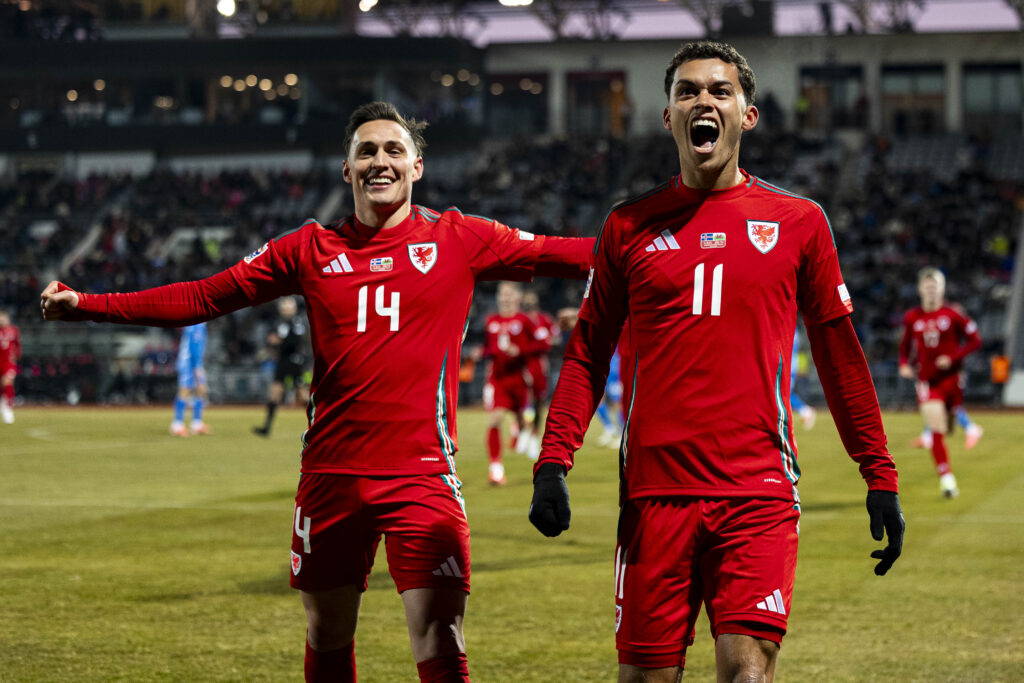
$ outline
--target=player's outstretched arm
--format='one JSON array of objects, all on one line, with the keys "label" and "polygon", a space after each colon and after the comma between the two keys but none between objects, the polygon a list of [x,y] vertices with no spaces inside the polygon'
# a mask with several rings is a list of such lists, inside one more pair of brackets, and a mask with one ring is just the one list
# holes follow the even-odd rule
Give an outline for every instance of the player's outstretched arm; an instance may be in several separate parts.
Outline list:
[{"label": "player's outstretched arm", "polygon": [[540,457],[534,473],[534,491],[529,513],[530,522],[546,536],[552,537],[569,528],[571,516],[568,489],[564,477],[573,464],[573,454],[582,444],[586,428],[601,398],[608,372],[609,360],[621,327],[621,317],[612,326],[616,333],[611,333],[602,326],[580,319],[567,345],[563,366],[548,412]]},{"label": "player's outstretched arm", "polygon": [[79,297],[76,291],[57,281],[51,281],[44,289],[41,294],[41,307],[43,320],[52,321],[63,319],[72,311],[78,308],[79,302]]},{"label": "player's outstretched arm", "polygon": [[806,326],[812,353],[827,401],[845,448],[852,459],[857,462],[869,489],[867,503],[872,537],[879,541],[888,536],[888,544],[884,549],[872,551],[871,557],[879,560],[874,572],[880,576],[886,573],[901,553],[905,525],[898,498],[898,476],[895,465],[888,451],[877,398],[868,367],[849,316],[845,316],[820,324]]}]

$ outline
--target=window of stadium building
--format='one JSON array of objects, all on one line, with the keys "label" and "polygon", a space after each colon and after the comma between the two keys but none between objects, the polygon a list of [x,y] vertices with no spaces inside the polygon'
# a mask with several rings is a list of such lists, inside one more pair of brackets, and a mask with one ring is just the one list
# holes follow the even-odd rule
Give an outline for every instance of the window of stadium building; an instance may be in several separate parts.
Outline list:
[{"label": "window of stadium building", "polygon": [[858,65],[825,65],[801,67],[800,72],[801,96],[806,99],[806,114],[803,128],[820,130],[834,128],[863,128],[867,125],[868,105],[862,67]]},{"label": "window of stadium building", "polygon": [[995,130],[1021,132],[1021,111],[1024,100],[1021,83],[1021,69],[1019,64],[987,64],[985,65],[965,65],[963,77],[963,90],[964,124],[968,132],[978,133]]},{"label": "window of stadium building", "polygon": [[929,65],[903,65],[882,67],[882,104],[883,120],[888,132],[901,135],[910,134],[938,134],[944,131],[945,93],[945,72],[943,66]]}]

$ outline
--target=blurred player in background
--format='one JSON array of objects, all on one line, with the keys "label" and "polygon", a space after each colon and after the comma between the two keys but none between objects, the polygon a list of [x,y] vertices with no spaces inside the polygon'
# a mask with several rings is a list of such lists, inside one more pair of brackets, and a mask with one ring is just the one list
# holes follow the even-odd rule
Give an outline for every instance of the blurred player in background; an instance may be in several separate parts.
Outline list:
[{"label": "blurred player in background", "polygon": [[488,316],[485,322],[485,337],[482,356],[490,361],[483,397],[488,416],[487,448],[489,459],[488,479],[490,484],[500,486],[506,483],[505,469],[502,460],[502,426],[506,416],[510,417],[514,438],[529,431],[522,419],[524,412],[531,407],[531,389],[529,383],[528,358],[548,346],[538,339],[538,329],[527,315],[520,310],[523,295],[520,285],[504,281],[497,286],[497,312]]},{"label": "blurred player in background", "polygon": [[390,573],[404,604],[413,656],[422,681],[469,681],[462,627],[468,597],[470,573],[469,530],[455,466],[458,369],[463,332],[476,282],[506,278],[525,281],[536,275],[586,278],[594,241],[536,236],[487,219],[464,215],[453,207],[441,213],[411,203],[412,186],[423,175],[423,124],[403,118],[389,103],[375,102],[356,109],[345,130],[343,179],[352,186],[355,214],[326,227],[313,220],[266,244],[229,269],[208,278],[129,294],[83,294],[52,281],[40,295],[44,318],[175,326],[192,324],[285,296],[304,296],[312,339],[314,365],[291,547],[291,585],[300,591],[307,616],[306,681],[355,681],[354,638],[360,606],[379,541],[384,536]]},{"label": "blurred player in background", "polygon": [[527,355],[526,362],[531,394],[531,403],[524,412],[521,422],[526,427],[520,433],[516,445],[516,451],[534,460],[538,457],[540,449],[539,427],[543,420],[549,399],[550,375],[550,364],[549,355],[556,346],[560,346],[560,334],[557,322],[552,316],[540,309],[539,297],[534,289],[526,289],[523,294],[522,311],[534,323],[536,345],[533,351]]},{"label": "blurred player in background", "polygon": [[277,408],[285,397],[286,389],[294,388],[297,402],[304,404],[308,401],[307,358],[308,331],[306,320],[297,314],[298,306],[294,297],[286,296],[278,300],[277,307],[279,316],[268,335],[267,343],[275,362],[273,380],[269,389],[265,421],[262,426],[253,427],[253,432],[261,436],[269,436]]},{"label": "blurred player in background", "polygon": [[[951,418],[963,403],[963,358],[981,348],[982,343],[976,323],[957,305],[945,302],[945,275],[935,267],[925,267],[918,274],[918,288],[921,304],[905,314],[903,335],[899,347],[899,373],[902,378],[914,379],[915,373],[912,363],[916,365],[917,397],[922,417],[931,434],[931,451],[940,482],[940,493],[947,498],[956,498],[960,493],[950,462],[945,437],[950,427]],[[982,429],[969,421],[966,430],[966,448],[972,448],[981,437]]]},{"label": "blurred player in background", "polygon": [[[975,447],[982,437],[984,432],[983,428],[972,420],[964,405],[953,407],[951,416],[965,432],[965,450],[969,450]],[[933,449],[933,434],[930,428],[925,424],[920,435],[914,438],[911,445],[916,448]]]},{"label": "blurred player in background", "polygon": [[602,399],[598,405],[596,413],[602,425],[602,433],[597,442],[599,446],[617,448],[621,439],[622,431],[622,405],[623,387],[620,373],[621,357],[617,348],[610,359],[609,370]]},{"label": "blurred player in background", "polygon": [[[209,427],[205,424],[203,417],[208,391],[204,359],[207,341],[207,323],[198,323],[183,328],[175,367],[177,373],[178,389],[174,405],[174,412],[170,430],[172,435],[183,437],[188,435],[189,429],[193,435],[204,435],[210,433]],[[185,425],[184,416],[189,403],[192,407],[192,420],[188,430]]]},{"label": "blurred player in background", "polygon": [[871,535],[878,541],[888,532],[889,546],[872,552],[878,576],[887,572],[901,552],[904,525],[897,495],[897,471],[889,453],[873,383],[850,318],[852,305],[841,275],[831,229],[819,205],[751,177],[737,166],[741,134],[757,125],[754,76],[745,59],[729,45],[701,41],[680,48],[666,70],[664,124],[675,140],[682,172],[665,184],[613,208],[598,239],[592,280],[567,350],[549,414],[536,474],[529,520],[548,537],[568,529],[571,514],[565,478],[605,385],[610,360],[625,323],[629,326],[630,390],[619,463],[625,489],[615,559],[616,646],[619,652],[619,681],[679,681],[702,601],[711,620],[719,681],[771,681],[792,604],[800,508],[796,485],[800,475],[788,401],[791,353],[798,312],[802,314],[827,399],[844,444],[866,482]]},{"label": "blurred player in background", "polygon": [[803,400],[797,393],[795,389],[797,383],[800,366],[800,337],[798,331],[794,336],[790,372],[790,401],[791,409],[797,413],[800,417],[805,430],[809,430],[813,428],[816,420],[816,412],[814,408],[807,404]]},{"label": "blurred player in background", "polygon": [[6,310],[0,310],[0,419],[5,424],[12,424],[14,420],[15,381],[18,373],[18,364],[21,358],[21,344],[19,328],[12,323],[10,315]]}]

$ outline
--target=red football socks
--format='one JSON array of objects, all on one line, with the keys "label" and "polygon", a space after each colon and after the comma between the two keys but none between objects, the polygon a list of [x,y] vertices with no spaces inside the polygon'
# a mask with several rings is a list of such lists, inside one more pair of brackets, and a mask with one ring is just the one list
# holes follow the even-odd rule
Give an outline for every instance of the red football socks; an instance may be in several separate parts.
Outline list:
[{"label": "red football socks", "polygon": [[417,663],[417,669],[421,683],[461,683],[470,681],[466,654],[461,652],[456,654],[435,657]]},{"label": "red football socks", "polygon": [[0,396],[7,401],[9,405],[13,405],[14,399],[14,388],[13,384],[9,385],[2,386],[2,391],[0,391]]},{"label": "red football socks", "polygon": [[937,473],[941,476],[951,471],[948,455],[948,451],[944,442],[944,435],[934,432],[933,433],[932,456],[935,464]]},{"label": "red football socks", "polygon": [[335,650],[324,652],[319,652],[315,650],[306,642],[304,671],[306,683],[355,683],[357,679],[353,640],[348,646]]},{"label": "red football socks", "polygon": [[490,462],[501,462],[501,439],[500,432],[498,427],[491,427],[488,432],[488,449]]}]

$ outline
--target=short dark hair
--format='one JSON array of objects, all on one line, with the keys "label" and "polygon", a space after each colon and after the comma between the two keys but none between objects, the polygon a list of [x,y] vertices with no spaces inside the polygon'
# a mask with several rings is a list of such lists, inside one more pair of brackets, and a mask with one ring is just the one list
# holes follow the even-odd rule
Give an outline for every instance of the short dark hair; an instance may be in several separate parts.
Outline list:
[{"label": "short dark hair", "polygon": [[677,68],[684,62],[705,59],[719,59],[726,63],[736,66],[738,72],[740,85],[747,105],[752,105],[755,99],[756,83],[754,74],[746,59],[733,47],[726,43],[711,41],[698,41],[685,44],[675,53],[666,71],[664,86],[667,98],[671,96],[671,89]]},{"label": "short dark hair", "polygon": [[358,107],[351,115],[346,128],[344,140],[344,148],[347,155],[357,129],[362,125],[369,122],[379,120],[386,120],[395,122],[408,132],[415,146],[416,155],[421,156],[427,145],[422,132],[428,125],[425,121],[417,121],[416,119],[403,117],[394,105],[388,102],[376,101]]}]

